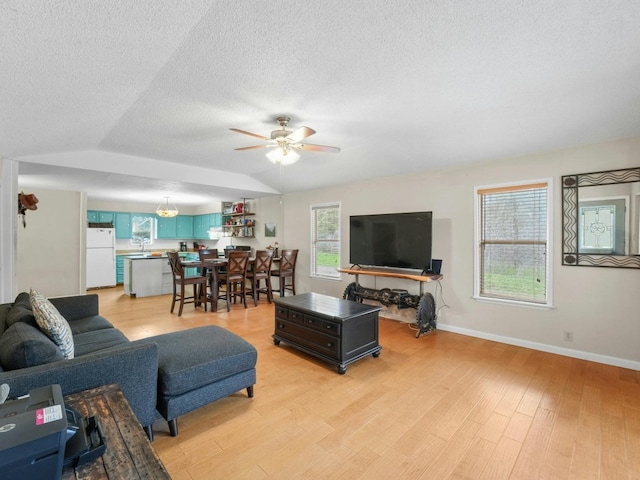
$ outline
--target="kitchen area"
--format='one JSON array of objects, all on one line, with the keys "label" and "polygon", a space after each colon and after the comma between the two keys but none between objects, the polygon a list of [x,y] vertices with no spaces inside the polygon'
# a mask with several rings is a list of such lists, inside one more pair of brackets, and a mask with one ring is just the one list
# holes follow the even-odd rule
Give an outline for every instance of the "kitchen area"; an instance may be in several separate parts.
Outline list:
[{"label": "kitchen area", "polygon": [[[139,297],[169,294],[173,292],[173,278],[166,251],[178,252],[186,261],[199,259],[198,249],[217,249],[223,257],[225,248],[240,246],[250,247],[255,250],[255,225],[254,214],[244,198],[242,202],[222,202],[221,212],[197,215],[177,215],[170,217],[162,217],[156,214],[131,212],[116,212],[92,210],[87,212],[87,289],[105,287],[122,284],[126,295]],[[110,242],[101,254],[101,260],[97,260],[90,238],[107,235],[106,231],[110,232]]]}]

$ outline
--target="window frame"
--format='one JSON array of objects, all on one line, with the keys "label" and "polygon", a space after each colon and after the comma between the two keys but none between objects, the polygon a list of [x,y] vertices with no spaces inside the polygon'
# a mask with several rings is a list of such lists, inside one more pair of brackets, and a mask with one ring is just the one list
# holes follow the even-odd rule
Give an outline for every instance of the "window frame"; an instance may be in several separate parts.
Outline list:
[{"label": "window frame", "polygon": [[[477,301],[542,309],[554,308],[553,299],[553,261],[554,257],[553,248],[553,231],[554,205],[553,198],[554,189],[553,178],[543,178],[530,180],[479,186],[474,187],[474,287],[473,298]],[[546,201],[547,205],[546,218],[546,277],[545,302],[541,303],[529,301],[522,299],[506,299],[481,293],[482,251],[482,210],[481,193],[490,190],[514,190],[524,189],[528,186],[534,186],[546,183]]]},{"label": "window frame", "polygon": [[333,208],[337,209],[337,218],[336,225],[338,234],[337,242],[338,266],[340,266],[341,258],[342,239],[341,216],[341,202],[337,201],[310,205],[310,277],[315,278],[341,281],[341,276],[337,269],[332,273],[319,273],[317,270],[318,265],[317,258],[317,244],[316,231],[317,211],[323,209]]}]

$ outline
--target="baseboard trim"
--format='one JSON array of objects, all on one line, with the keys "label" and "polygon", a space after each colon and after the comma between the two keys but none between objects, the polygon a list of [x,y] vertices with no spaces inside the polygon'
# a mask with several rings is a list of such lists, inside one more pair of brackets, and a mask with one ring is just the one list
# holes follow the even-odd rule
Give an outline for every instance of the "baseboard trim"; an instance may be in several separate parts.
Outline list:
[{"label": "baseboard trim", "polygon": [[450,332],[516,346],[571,357],[633,370],[640,371],[640,362],[604,355],[540,343],[478,331],[439,323],[437,329]]}]

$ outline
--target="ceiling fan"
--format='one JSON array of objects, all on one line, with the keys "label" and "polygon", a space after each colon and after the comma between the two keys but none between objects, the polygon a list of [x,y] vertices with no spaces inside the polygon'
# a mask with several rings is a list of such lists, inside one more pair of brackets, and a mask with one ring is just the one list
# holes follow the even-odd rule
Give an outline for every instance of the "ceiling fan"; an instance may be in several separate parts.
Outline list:
[{"label": "ceiling fan", "polygon": [[300,143],[306,138],[316,133],[316,131],[308,127],[303,126],[293,131],[286,129],[291,118],[282,116],[275,118],[281,128],[272,131],[269,137],[235,128],[231,128],[230,130],[264,140],[269,143],[264,144],[237,148],[234,150],[249,150],[263,148],[277,147],[266,155],[273,163],[285,165],[291,164],[299,159],[299,154],[294,150],[302,150],[335,153],[339,153],[341,148],[337,147]]}]

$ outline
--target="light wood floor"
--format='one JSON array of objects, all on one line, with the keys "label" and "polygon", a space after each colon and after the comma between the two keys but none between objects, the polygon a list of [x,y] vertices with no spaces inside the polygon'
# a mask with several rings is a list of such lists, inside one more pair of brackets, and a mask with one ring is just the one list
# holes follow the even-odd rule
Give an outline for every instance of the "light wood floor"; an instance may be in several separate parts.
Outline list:
[{"label": "light wood floor", "polygon": [[273,344],[273,306],[262,301],[258,308],[235,305],[229,314],[221,301],[221,313],[205,313],[189,304],[180,318],[169,313],[170,296],[129,299],[120,288],[99,290],[101,312],[131,339],[208,324],[220,325],[242,336],[258,348],[257,381],[253,400],[240,392],[179,418],[179,437],[170,437],[165,422],[156,422],[154,446],[173,479],[527,479],[640,479],[640,372],[578,360],[441,331],[432,332],[418,339],[405,323],[380,319],[380,344],[384,347],[379,358],[368,357],[349,366],[345,376],[338,375],[334,368],[282,344],[278,347]]}]

